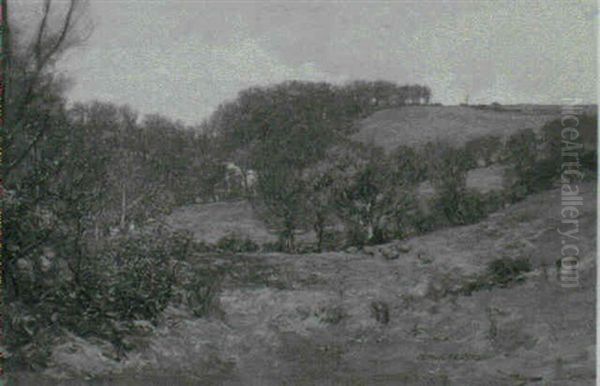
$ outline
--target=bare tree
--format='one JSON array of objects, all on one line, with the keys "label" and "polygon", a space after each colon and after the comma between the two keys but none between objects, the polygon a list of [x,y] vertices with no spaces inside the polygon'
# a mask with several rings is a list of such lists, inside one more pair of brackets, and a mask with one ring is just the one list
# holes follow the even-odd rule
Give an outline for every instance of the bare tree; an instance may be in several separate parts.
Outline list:
[{"label": "bare tree", "polygon": [[91,25],[80,28],[86,6],[86,2],[79,0],[70,0],[65,8],[53,4],[52,0],[45,0],[42,6],[42,15],[35,28],[31,41],[19,41],[18,28],[10,28],[6,29],[8,46],[5,52],[9,70],[8,76],[7,99],[7,115],[6,126],[9,130],[4,133],[4,146],[8,153],[12,153],[11,161],[4,166],[4,178],[7,179],[11,172],[23,162],[45,135],[49,125],[39,124],[33,133],[28,133],[28,139],[17,149],[13,148],[17,141],[16,136],[23,132],[23,128],[29,125],[31,118],[27,113],[28,109],[37,102],[43,103],[47,92],[58,86],[52,73],[52,69],[58,60],[70,49],[85,41],[91,32]]}]

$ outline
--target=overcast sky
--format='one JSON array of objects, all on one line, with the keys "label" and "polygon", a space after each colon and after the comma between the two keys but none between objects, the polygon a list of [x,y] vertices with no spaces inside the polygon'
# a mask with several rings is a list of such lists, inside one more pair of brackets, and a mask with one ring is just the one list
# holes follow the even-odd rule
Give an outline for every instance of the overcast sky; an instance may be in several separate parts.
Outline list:
[{"label": "overcast sky", "polygon": [[220,102],[232,98],[243,88],[291,79],[339,82],[356,79],[383,79],[401,83],[424,83],[432,88],[434,101],[450,104],[462,103],[468,93],[471,103],[560,103],[563,97],[578,97],[587,102],[596,102],[596,30],[598,19],[595,1],[557,1],[383,2],[276,2],[122,1],[92,0],[89,7],[89,15],[95,24],[94,33],[85,45],[69,55],[61,68],[76,80],[69,96],[74,100],[97,99],[129,104],[142,113],[156,112],[191,123],[198,122],[209,115]]}]

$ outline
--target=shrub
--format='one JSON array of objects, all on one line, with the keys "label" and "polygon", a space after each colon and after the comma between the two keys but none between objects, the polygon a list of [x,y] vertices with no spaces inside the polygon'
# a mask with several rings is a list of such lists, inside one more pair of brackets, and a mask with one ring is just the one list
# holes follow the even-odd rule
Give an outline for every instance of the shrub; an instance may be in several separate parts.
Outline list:
[{"label": "shrub", "polygon": [[214,245],[208,243],[204,241],[194,241],[192,244],[192,248],[193,252],[198,253],[207,253],[214,252],[215,248]]},{"label": "shrub", "polygon": [[155,322],[172,298],[176,291],[176,285],[181,284],[196,294],[190,304],[197,314],[203,315],[209,307],[217,287],[202,282],[206,277],[201,275],[193,282],[178,281],[173,262],[181,262],[185,253],[179,238],[163,234],[159,237],[148,235],[116,239],[109,245],[100,246],[95,252],[83,253],[76,266],[63,267],[63,251],[59,250],[53,259],[32,264],[23,261],[19,296],[8,303],[7,308],[15,311],[15,316],[7,319],[7,337],[6,344],[12,354],[10,366],[44,366],[52,339],[66,330],[83,337],[97,337],[111,342],[119,354],[131,348],[125,336],[135,331],[134,321],[141,320]]},{"label": "shrub", "polygon": [[454,148],[445,143],[428,143],[423,150],[430,155],[428,169],[429,178],[436,191],[435,209],[444,215],[450,224],[460,225],[474,222],[481,218],[482,208],[481,198],[477,193],[466,190],[466,174],[470,164],[472,162],[466,150]]},{"label": "shrub", "polygon": [[262,252],[282,252],[283,250],[282,246],[280,242],[276,241],[277,242],[267,242],[262,244],[261,249]]},{"label": "shrub", "polygon": [[495,212],[503,207],[506,201],[505,193],[500,191],[491,191],[480,195],[483,205],[483,211],[484,215]]},{"label": "shrub", "polygon": [[167,236],[165,240],[166,244],[166,248],[169,252],[170,257],[180,260],[185,259],[196,247],[191,232],[183,230],[178,230]]},{"label": "shrub", "polygon": [[430,232],[444,224],[443,223],[443,220],[437,212],[433,211],[427,211],[419,209],[411,213],[408,217],[409,223],[413,231],[417,234],[422,234]]},{"label": "shrub", "polygon": [[448,191],[439,195],[437,203],[438,208],[443,212],[450,224],[457,225],[472,224],[482,219],[485,215],[485,203],[482,195],[478,192],[464,189],[466,190]]},{"label": "shrub", "polygon": [[[470,161],[470,167],[487,166],[493,163],[502,148],[502,142],[499,136],[487,135],[468,141],[465,145],[465,150],[468,156],[468,160]],[[479,162],[483,162],[483,165],[479,165]]]},{"label": "shrub", "polygon": [[322,242],[321,249],[325,251],[330,251],[342,249],[345,245],[344,234],[343,232],[331,229],[325,229],[322,236]]},{"label": "shrub", "polygon": [[535,168],[537,157],[537,151],[538,141],[534,132],[530,129],[524,129],[510,136],[505,145],[503,158],[505,162],[512,166],[507,171],[510,183],[509,189],[515,200],[520,199],[534,190],[535,184]]},{"label": "shrub", "polygon": [[349,246],[361,247],[367,245],[369,241],[367,234],[363,228],[351,223],[346,225],[346,244]]},{"label": "shrub", "polygon": [[215,311],[219,310],[217,300],[217,295],[219,291],[221,282],[222,274],[213,269],[202,267],[197,267],[191,268],[186,265],[182,267],[182,275],[178,277],[177,288],[181,296],[180,301],[188,307],[195,316],[200,317],[208,315]]},{"label": "shrub", "polygon": [[497,283],[504,286],[514,281],[518,281],[522,278],[521,273],[530,272],[532,268],[530,261],[526,258],[520,258],[514,259],[506,258],[502,258],[493,261],[489,264],[487,270],[490,277]]},{"label": "shrub", "polygon": [[528,258],[518,258],[514,259],[508,258],[501,258],[493,261],[488,264],[486,272],[468,283],[461,288],[459,292],[464,294],[469,295],[473,292],[485,289],[491,289],[495,287],[505,287],[512,283],[519,282],[524,280],[523,273],[530,272],[532,268],[531,264]]},{"label": "shrub", "polygon": [[223,237],[217,241],[216,246],[217,249],[222,252],[238,253],[251,252],[255,252],[259,250],[259,246],[253,241],[247,237],[242,238],[239,236],[234,234],[230,234]]}]

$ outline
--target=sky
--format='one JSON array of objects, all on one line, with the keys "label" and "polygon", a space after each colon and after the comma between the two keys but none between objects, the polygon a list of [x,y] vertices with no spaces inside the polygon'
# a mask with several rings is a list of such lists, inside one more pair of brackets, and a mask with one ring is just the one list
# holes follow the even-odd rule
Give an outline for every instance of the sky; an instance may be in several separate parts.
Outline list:
[{"label": "sky", "polygon": [[68,97],[74,101],[102,100],[129,105],[141,113],[159,113],[192,125],[204,119],[223,101],[232,99],[244,88],[292,79],[340,83],[357,79],[426,84],[432,89],[433,101],[448,104],[462,103],[468,95],[470,103],[525,103],[560,104],[564,98],[579,98],[586,103],[597,103],[597,5],[595,1],[544,0],[540,1],[388,1],[302,2],[280,1],[262,2],[147,0],[94,0],[89,3],[87,20],[93,22],[93,33],[84,45],[68,53],[59,65],[60,70],[74,79]]}]

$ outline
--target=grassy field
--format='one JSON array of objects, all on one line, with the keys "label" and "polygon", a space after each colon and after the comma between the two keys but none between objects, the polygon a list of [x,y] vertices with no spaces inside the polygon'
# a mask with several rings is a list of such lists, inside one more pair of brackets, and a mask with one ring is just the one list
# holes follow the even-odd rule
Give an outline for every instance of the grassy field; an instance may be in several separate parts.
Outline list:
[{"label": "grassy field", "polygon": [[473,139],[487,135],[494,135],[505,137],[521,129],[531,128],[535,130],[539,129],[548,121],[560,117],[560,109],[552,106],[532,108],[516,107],[502,111],[463,106],[407,106],[399,109],[392,109],[380,111],[365,119],[358,124],[359,130],[352,138],[358,141],[374,144],[382,147],[387,151],[391,151],[401,145],[410,146],[419,146],[431,141],[444,141],[457,146],[461,145]]}]

